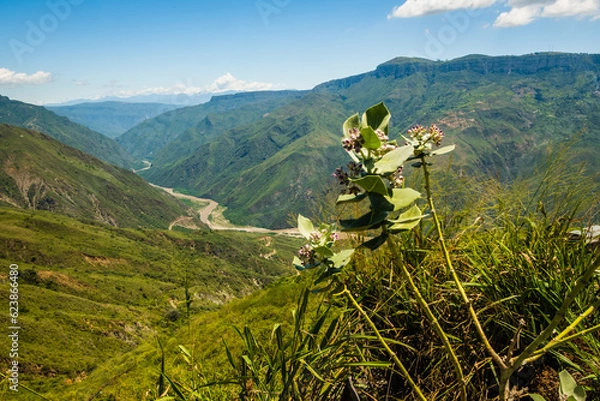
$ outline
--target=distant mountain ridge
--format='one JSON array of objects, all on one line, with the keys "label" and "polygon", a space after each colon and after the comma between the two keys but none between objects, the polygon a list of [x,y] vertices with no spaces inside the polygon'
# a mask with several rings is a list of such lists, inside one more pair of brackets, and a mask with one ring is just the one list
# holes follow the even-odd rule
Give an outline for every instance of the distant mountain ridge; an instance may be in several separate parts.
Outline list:
[{"label": "distant mountain ridge", "polygon": [[[148,180],[163,185],[174,186],[201,196],[211,197],[227,206],[226,216],[236,223],[282,227],[287,225],[288,215],[293,212],[308,213],[313,195],[335,185],[334,179],[327,180],[334,166],[346,165],[347,159],[339,145],[342,121],[352,114],[384,101],[392,113],[392,138],[416,124],[438,124],[446,133],[446,142],[458,144],[453,158],[454,168],[467,173],[489,174],[506,179],[532,171],[548,147],[567,141],[576,141],[573,150],[581,161],[586,161],[591,172],[600,169],[597,153],[600,148],[600,54],[537,53],[523,56],[492,56],[472,55],[449,61],[435,61],[411,58],[397,58],[384,63],[371,72],[323,83],[301,97],[273,110],[264,118],[248,124],[226,129],[191,154],[181,156],[167,146],[157,147],[155,153],[161,155],[149,170],[142,173]],[[143,145],[133,140],[127,145],[133,148]],[[143,137],[144,126],[133,128]],[[231,111],[224,110],[220,118],[225,119]],[[149,120],[144,124],[151,127],[157,121]]]},{"label": "distant mountain ridge", "polygon": [[187,214],[187,208],[162,191],[153,187],[130,171],[103,162],[87,154],[63,144],[42,133],[10,125],[0,124],[0,204],[8,204],[21,209],[45,210],[81,219],[92,220],[119,227],[152,227],[167,228],[170,222],[182,215]]},{"label": "distant mountain ridge", "polygon": [[107,162],[121,167],[130,168],[134,166],[134,161],[121,146],[111,139],[82,125],[73,122],[67,118],[58,115],[43,107],[12,100],[7,97],[0,96],[0,123],[17,126],[42,132],[54,138],[63,143],[85,152]]},{"label": "distant mountain ridge", "polygon": [[89,102],[77,104],[70,106],[44,106],[59,115],[64,116],[77,123],[88,127],[113,139],[142,122],[146,120],[183,106],[158,103],[134,103],[111,101],[104,102]]},{"label": "distant mountain ridge", "polygon": [[[164,147],[188,130],[202,131],[203,127],[198,127],[209,114],[214,113],[232,112],[233,118],[237,121],[235,124],[247,122],[256,118],[256,113],[247,114],[241,119],[235,116],[236,110],[245,106],[256,107],[260,115],[264,114],[294,99],[302,97],[307,91],[284,90],[286,91],[267,91],[245,92],[228,95],[214,96],[209,102],[195,106],[180,108],[143,122],[115,139],[135,158],[152,160],[160,149]],[[205,139],[195,142],[196,146],[206,141]],[[187,142],[185,146],[191,146]]]}]

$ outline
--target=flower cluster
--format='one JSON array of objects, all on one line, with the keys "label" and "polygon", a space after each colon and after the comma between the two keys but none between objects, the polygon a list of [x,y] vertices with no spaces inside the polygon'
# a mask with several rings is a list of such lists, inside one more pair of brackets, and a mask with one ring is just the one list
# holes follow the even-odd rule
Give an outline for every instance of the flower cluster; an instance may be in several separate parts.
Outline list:
[{"label": "flower cluster", "polygon": [[391,174],[390,179],[389,177],[390,184],[392,188],[402,188],[404,183],[404,178],[402,174],[403,170],[403,166],[399,166],[397,170]]},{"label": "flower cluster", "polygon": [[350,151],[352,150],[358,154],[361,150],[365,140],[361,137],[360,129],[356,128],[352,128],[349,132],[347,137],[342,140],[342,145],[345,150]]},{"label": "flower cluster", "polygon": [[407,134],[411,139],[414,145],[422,146],[430,142],[434,143],[436,146],[440,146],[441,142],[444,137],[444,132],[435,125],[431,125],[428,129],[420,125],[417,125],[412,128],[408,130]]},{"label": "flower cluster", "polygon": [[323,226],[307,235],[309,243],[302,246],[297,253],[297,256],[302,266],[307,267],[311,267],[319,265],[325,257],[326,252],[325,249],[331,248],[336,241],[339,240],[339,234],[333,231],[334,227],[327,225],[323,225]]},{"label": "flower cluster", "polygon": [[350,179],[359,177],[362,172],[362,163],[351,162],[347,164],[348,173],[342,168],[344,167],[337,168],[333,174],[333,176],[337,178],[339,183],[342,187],[341,194],[357,194],[360,192],[360,188],[352,183]]},{"label": "flower cluster", "polygon": [[316,265],[317,263],[316,253],[314,250],[313,246],[309,244],[304,244],[300,249],[297,254],[303,266],[307,266]]}]

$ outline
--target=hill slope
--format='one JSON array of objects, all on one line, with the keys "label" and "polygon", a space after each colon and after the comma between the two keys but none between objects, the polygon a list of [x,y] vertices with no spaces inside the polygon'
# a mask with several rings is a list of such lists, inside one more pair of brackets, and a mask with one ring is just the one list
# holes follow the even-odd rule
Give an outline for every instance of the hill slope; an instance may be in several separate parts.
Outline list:
[{"label": "hill slope", "polygon": [[[0,206],[0,263],[5,266],[16,263],[19,267],[19,349],[20,383],[43,393],[51,400],[74,400],[89,399],[65,395],[76,382],[90,390],[86,378],[110,358],[122,356],[127,360],[117,369],[141,374],[152,381],[154,369],[140,371],[139,366],[148,362],[143,355],[136,363],[137,354],[127,354],[143,343],[156,344],[156,338],[166,337],[176,329],[186,327],[187,313],[194,316],[247,294],[290,272],[291,268],[287,263],[296,247],[294,240],[288,237],[238,233],[214,233],[200,230],[190,233],[149,229],[114,228],[99,224],[84,223],[68,217],[42,211],[26,211]],[[8,367],[10,343],[5,340],[0,346],[0,364]],[[40,398],[20,388],[18,400],[36,400]],[[0,399],[11,398],[4,379],[0,385]],[[4,285],[0,289],[0,297],[8,299],[10,286]],[[92,388],[96,395],[109,383],[104,382]],[[7,269],[0,273],[0,280],[7,281]]]},{"label": "hill slope", "polygon": [[59,116],[46,108],[12,100],[7,97],[0,96],[0,123],[8,124],[42,132],[65,144],[80,150],[112,164],[131,169],[133,165],[133,160],[122,147],[106,136],[71,121],[67,118]]},{"label": "hill slope", "polygon": [[[204,143],[207,139],[211,139],[218,133],[212,132],[205,135],[206,123],[205,119],[212,113],[220,113],[231,110],[231,117],[235,122],[234,126],[254,121],[264,114],[292,100],[302,96],[306,93],[302,91],[262,91],[260,92],[248,92],[230,95],[214,96],[209,102],[195,106],[187,107],[175,110],[146,121],[133,128],[116,139],[131,154],[137,158],[152,160],[158,151],[184,133],[201,139],[193,141],[195,146]],[[251,105],[256,108],[255,114],[237,110],[247,105]],[[185,143],[185,149],[191,146]]]},{"label": "hill slope", "polygon": [[115,138],[130,129],[144,121],[180,107],[176,105],[156,103],[131,103],[111,101],[105,102],[89,102],[66,106],[45,107],[57,114],[68,118],[72,121],[90,128],[111,138]]},{"label": "hill slope", "polygon": [[445,131],[448,143],[457,143],[455,167],[465,172],[481,172],[508,180],[535,167],[545,149],[566,141],[579,141],[574,148],[581,160],[588,161],[591,170],[600,168],[597,153],[600,145],[600,55],[547,53],[522,56],[491,57],[478,55],[442,62],[419,59],[398,58],[380,65],[375,71],[319,85],[307,96],[272,112],[268,117],[239,129],[234,127],[185,159],[165,166],[158,165],[144,173],[149,180],[211,197],[229,207],[226,215],[234,222],[283,227],[290,212],[308,212],[307,199],[335,183],[327,178],[335,167],[346,163],[339,145],[342,122],[353,113],[362,112],[371,105],[384,101],[392,113],[392,137],[416,124],[437,124]]},{"label": "hill slope", "polygon": [[167,227],[172,220],[186,212],[186,208],[173,198],[162,191],[152,187],[132,172],[110,165],[80,151],[69,147],[42,133],[0,123],[0,202],[21,208],[39,210],[46,210],[84,219],[90,219],[116,226],[140,226]]}]

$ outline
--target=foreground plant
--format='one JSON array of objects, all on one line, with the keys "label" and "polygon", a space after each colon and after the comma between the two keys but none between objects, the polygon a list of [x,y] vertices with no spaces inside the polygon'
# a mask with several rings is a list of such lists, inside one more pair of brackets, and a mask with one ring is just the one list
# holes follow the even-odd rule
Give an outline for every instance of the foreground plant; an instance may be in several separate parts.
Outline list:
[{"label": "foreground plant", "polygon": [[[545,328],[517,356],[514,344],[506,348],[506,355],[501,356],[489,340],[473,302],[455,268],[434,203],[430,173],[431,157],[445,154],[454,150],[454,146],[440,147],[445,134],[436,126],[426,127],[414,126],[404,137],[405,143],[402,147],[388,136],[390,113],[382,103],[368,109],[361,118],[357,113],[344,122],[342,145],[352,159],[346,170],[339,168],[334,174],[343,189],[336,205],[368,202],[368,211],[358,218],[340,220],[341,231],[366,233],[377,229],[377,234],[369,234],[369,239],[358,246],[374,250],[387,243],[393,257],[393,261],[401,271],[404,280],[412,291],[424,316],[438,335],[454,368],[461,399],[467,401],[467,381],[454,348],[435,314],[415,283],[412,275],[396,250],[394,234],[412,230],[425,218],[431,216],[439,245],[447,268],[483,347],[500,372],[498,379],[498,389],[502,400],[512,399],[514,393],[510,386],[510,380],[513,374],[524,365],[532,362],[553,348],[600,329],[600,324],[571,334],[579,323],[592,314],[599,307],[596,301],[571,324],[557,334],[559,326],[565,322],[568,309],[579,295],[590,286],[598,265],[597,259],[586,268],[582,276],[577,279],[558,310]],[[321,224],[318,228],[302,215],[298,217],[298,229],[309,242],[299,252],[293,263],[298,270],[321,269],[317,283],[330,279],[329,288],[339,288],[338,294],[346,295],[351,304],[370,326],[382,348],[389,356],[419,399],[426,400],[417,378],[413,377],[370,316],[348,289],[337,277],[352,261],[355,249],[334,252],[334,246],[337,238],[334,225]],[[406,187],[402,174],[405,162],[412,162],[413,167],[422,169],[426,194],[428,214],[424,214],[415,203],[422,195],[417,191]],[[515,336],[519,337],[520,329],[516,329]]]}]

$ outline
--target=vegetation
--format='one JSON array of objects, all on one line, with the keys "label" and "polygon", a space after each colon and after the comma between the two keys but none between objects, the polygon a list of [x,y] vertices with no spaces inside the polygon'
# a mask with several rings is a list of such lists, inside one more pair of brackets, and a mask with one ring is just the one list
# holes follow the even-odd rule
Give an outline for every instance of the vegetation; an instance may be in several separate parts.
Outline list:
[{"label": "vegetation", "polygon": [[142,179],[131,172],[108,164],[59,142],[38,132],[0,124],[0,203],[27,209],[51,211],[82,219],[94,220],[121,227],[154,227],[167,228],[171,222],[180,216],[187,214],[187,208],[176,200],[162,191],[149,185]]},{"label": "vegetation", "polygon": [[[21,383],[53,400],[85,399],[120,380],[125,380],[137,391],[156,378],[154,362],[157,338],[165,339],[178,330],[185,333],[189,319],[217,308],[230,300],[242,297],[270,283],[292,270],[286,263],[298,241],[287,237],[237,233],[218,234],[207,231],[164,231],[153,229],[116,228],[96,223],[86,223],[52,213],[40,211],[28,211],[0,207],[0,264],[8,268],[0,273],[0,281],[6,282],[9,264],[19,264],[20,323],[19,354]],[[1,364],[8,367],[9,344],[5,342],[0,346]],[[40,399],[21,388],[19,399]],[[1,285],[0,298],[8,299],[9,286]],[[68,395],[75,388],[86,391],[87,396]],[[1,399],[9,392],[4,381],[0,389]],[[212,344],[216,338],[207,332],[207,344]],[[210,353],[210,347],[205,345],[205,352]],[[134,396],[123,399],[143,399]]]},{"label": "vegetation", "polygon": [[132,103],[112,101],[100,102],[80,103],[75,105],[63,106],[45,107],[57,114],[68,118],[72,121],[88,127],[93,130],[101,133],[113,139],[146,120],[180,107],[176,105],[159,103]]},{"label": "vegetation", "polygon": [[109,138],[84,126],[74,123],[65,117],[61,117],[43,107],[11,100],[7,97],[0,96],[0,124],[7,124],[41,132],[67,145],[89,154],[109,163],[126,168],[134,167],[134,161],[122,147]]}]

